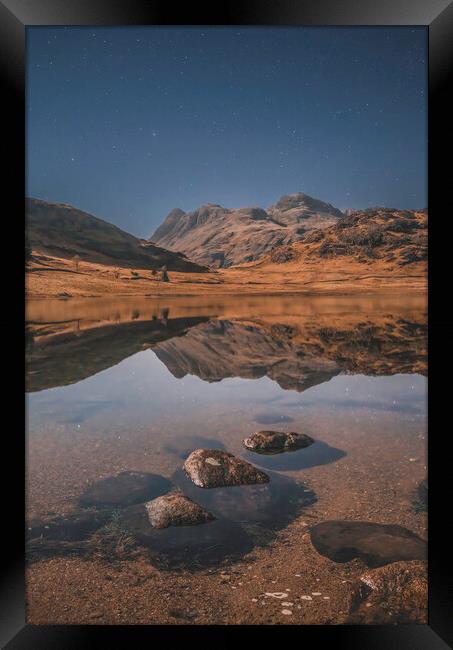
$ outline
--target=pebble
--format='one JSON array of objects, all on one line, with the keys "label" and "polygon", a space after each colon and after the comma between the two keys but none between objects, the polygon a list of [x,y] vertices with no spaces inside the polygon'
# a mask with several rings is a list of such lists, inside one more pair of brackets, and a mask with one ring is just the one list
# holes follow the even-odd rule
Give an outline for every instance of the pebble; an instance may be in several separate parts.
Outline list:
[{"label": "pebble", "polygon": [[293,606],[293,603],[291,602],[282,602],[282,606],[289,607]]},{"label": "pebble", "polygon": [[281,599],[286,597],[287,595],[286,593],[282,592],[265,592],[266,597],[267,596],[276,598]]},{"label": "pebble", "polygon": [[300,597],[301,599],[306,600],[312,600],[312,597],[308,595],[304,595]]},{"label": "pebble", "polygon": [[320,596],[323,594],[320,592],[312,592],[312,596]]},{"label": "pebble", "polygon": [[301,574],[295,574],[295,577],[301,577]]},{"label": "pebble", "polygon": [[258,600],[259,599],[255,598],[250,599],[253,601],[251,602],[258,602]]},{"label": "pebble", "polygon": [[328,600],[331,598],[327,596],[324,596],[323,599]]},{"label": "pebble", "polygon": [[287,615],[292,615],[292,611],[287,609],[283,609],[282,612],[282,614]]}]

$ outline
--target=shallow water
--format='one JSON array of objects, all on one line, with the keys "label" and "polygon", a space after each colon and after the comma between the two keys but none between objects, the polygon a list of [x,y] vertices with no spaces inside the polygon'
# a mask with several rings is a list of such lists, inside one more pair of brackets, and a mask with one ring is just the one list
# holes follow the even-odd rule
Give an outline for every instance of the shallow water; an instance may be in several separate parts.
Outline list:
[{"label": "shallow water", "polygon": [[[154,564],[171,567],[173,556],[192,569],[203,566],[203,557],[212,565],[244,554],[257,545],[272,544],[277,532],[302,515],[321,522],[320,508],[329,503],[329,518],[385,520],[404,506],[405,524],[420,532],[422,527],[409,502],[426,472],[426,306],[423,297],[335,297],[270,296],[247,298],[174,298],[166,300],[128,300],[29,301],[27,311],[28,516],[70,513],[88,483],[130,469],[162,474],[215,515],[217,522],[188,530],[168,529],[154,546]],[[198,447],[228,450],[265,470],[271,477],[270,485],[203,490],[193,485],[181,470],[185,456]],[[316,439],[307,449],[268,456],[245,450],[242,439],[259,429],[301,431]],[[218,544],[215,527],[229,544]],[[204,553],[204,548],[218,548],[215,554]],[[181,557],[181,540],[189,558]]]}]

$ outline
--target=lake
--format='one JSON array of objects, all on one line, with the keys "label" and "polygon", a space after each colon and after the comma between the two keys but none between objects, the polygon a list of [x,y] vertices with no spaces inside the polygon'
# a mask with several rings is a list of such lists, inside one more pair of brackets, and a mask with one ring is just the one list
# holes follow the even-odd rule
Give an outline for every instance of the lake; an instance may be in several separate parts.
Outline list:
[{"label": "lake", "polygon": [[[39,544],[32,544],[28,566],[28,601],[29,623],[288,623],[307,624],[346,623],[366,609],[354,603],[357,583],[366,570],[420,559],[412,545],[392,529],[382,529],[385,540],[371,552],[361,530],[344,533],[354,535],[354,544],[329,529],[319,542],[316,526],[324,522],[364,522],[401,527],[417,536],[416,545],[427,538],[426,488],[427,344],[426,302],[424,296],[237,296],[57,300],[29,300],[27,306],[27,513],[29,531],[43,523]],[[49,541],[49,524],[80,510],[78,499],[98,481],[129,471],[155,474],[214,514],[216,521],[198,526],[173,526],[150,536],[150,544],[136,543],[127,508],[114,507],[101,528],[74,541],[60,533]],[[205,489],[195,486],[182,469],[190,452],[201,448],[227,451],[268,473],[269,484]],[[307,448],[276,454],[259,454],[244,448],[243,439],[260,430],[293,431],[308,434],[315,442]],[[405,608],[372,601],[367,611],[378,612],[374,621],[405,622]]]}]

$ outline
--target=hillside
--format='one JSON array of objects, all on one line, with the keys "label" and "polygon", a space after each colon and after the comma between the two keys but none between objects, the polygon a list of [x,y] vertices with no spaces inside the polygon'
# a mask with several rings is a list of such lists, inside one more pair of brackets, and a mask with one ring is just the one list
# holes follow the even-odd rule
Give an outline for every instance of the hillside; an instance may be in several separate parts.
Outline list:
[{"label": "hillside", "polygon": [[78,254],[82,261],[144,269],[159,269],[165,264],[169,270],[187,272],[207,272],[206,268],[190,261],[182,253],[176,253],[142,240],[99,218],[65,204],[55,204],[36,199],[28,198],[26,202],[26,216],[29,241],[33,251],[60,258],[71,258]]},{"label": "hillside", "polygon": [[174,209],[152,235],[150,240],[173,251],[180,251],[189,255],[196,262],[218,268],[227,268],[233,265],[258,260],[278,246],[291,244],[302,239],[306,233],[315,228],[324,228],[334,224],[337,219],[343,216],[341,211],[328,204],[301,193],[283,196],[277,203],[266,210],[258,207],[248,207],[233,209],[225,208],[216,204],[206,204],[194,211],[186,213],[179,209]]},{"label": "hillside", "polygon": [[329,262],[335,260],[346,270],[354,265],[363,265],[371,268],[379,267],[381,271],[397,272],[410,264],[425,268],[427,257],[427,212],[406,211],[383,208],[376,208],[371,210],[356,211],[338,220],[336,224],[327,228],[314,230],[306,235],[303,240],[288,246],[279,246],[269,254],[253,264],[240,267],[248,270],[278,266],[282,272],[297,269],[302,270],[305,264],[316,264],[321,272],[329,267]]}]

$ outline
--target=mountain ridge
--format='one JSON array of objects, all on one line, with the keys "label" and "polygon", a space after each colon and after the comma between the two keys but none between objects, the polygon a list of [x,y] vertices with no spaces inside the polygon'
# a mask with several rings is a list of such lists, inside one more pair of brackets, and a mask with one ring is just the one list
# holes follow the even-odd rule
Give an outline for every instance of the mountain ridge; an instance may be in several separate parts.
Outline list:
[{"label": "mountain ridge", "polygon": [[173,209],[151,236],[149,241],[159,244],[173,251],[179,251],[190,255],[194,261],[213,267],[224,268],[245,262],[255,261],[278,246],[287,245],[302,239],[305,233],[316,228],[328,227],[344,215],[339,209],[327,203],[303,193],[299,192],[282,196],[277,202],[266,209],[257,206],[234,208],[226,208],[218,204],[206,203],[191,212],[185,212],[179,208]]}]

